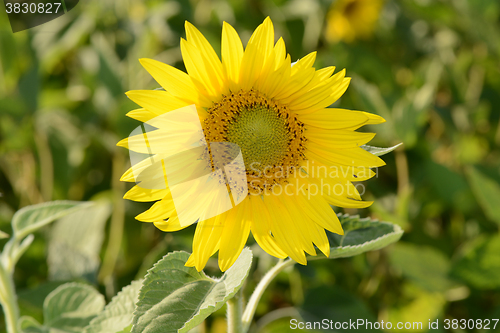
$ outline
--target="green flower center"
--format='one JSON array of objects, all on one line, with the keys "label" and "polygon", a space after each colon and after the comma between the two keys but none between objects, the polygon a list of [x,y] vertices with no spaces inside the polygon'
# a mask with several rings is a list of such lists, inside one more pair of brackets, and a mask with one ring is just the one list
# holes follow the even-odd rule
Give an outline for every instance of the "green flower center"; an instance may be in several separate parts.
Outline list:
[{"label": "green flower center", "polygon": [[289,135],[286,124],[286,119],[280,118],[276,111],[263,106],[258,105],[253,108],[242,108],[241,113],[235,116],[233,120],[227,127],[227,141],[237,144],[241,149],[244,161],[247,168],[263,171],[267,167],[273,166],[277,164],[285,157],[288,147]]}]

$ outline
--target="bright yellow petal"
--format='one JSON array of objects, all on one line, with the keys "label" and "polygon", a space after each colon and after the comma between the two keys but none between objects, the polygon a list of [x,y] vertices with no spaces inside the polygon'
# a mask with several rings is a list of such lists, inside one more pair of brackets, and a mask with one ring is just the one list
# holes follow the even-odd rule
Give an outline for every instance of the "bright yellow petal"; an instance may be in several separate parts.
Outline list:
[{"label": "bright yellow petal", "polygon": [[293,95],[286,99],[282,100],[282,102],[288,105],[291,110],[300,110],[308,108],[321,102],[330,97],[342,81],[345,75],[345,70],[343,70],[338,73],[323,81],[323,82],[312,89],[304,93],[297,93]]},{"label": "bright yellow petal", "polygon": [[171,193],[168,189],[147,189],[141,188],[138,184],[129,190],[123,197],[125,199],[131,200],[139,202],[147,202],[161,200]]},{"label": "bright yellow petal", "polygon": [[[207,101],[199,98],[198,93],[189,75],[181,71],[174,67],[152,59],[143,58],[139,60],[143,66],[163,88],[173,96],[185,102],[184,105],[193,104],[200,104],[204,106],[207,104]],[[164,113],[162,112],[158,114]]]},{"label": "bright yellow petal", "polygon": [[327,129],[349,129],[354,126],[361,126],[367,123],[369,119],[367,115],[364,112],[333,108],[326,109],[322,109],[308,114],[298,114],[297,117],[300,121],[307,125]]},{"label": "bright yellow petal", "polygon": [[155,203],[151,208],[140,214],[136,216],[136,219],[143,222],[152,222],[165,220],[171,216],[176,214],[175,207],[171,199],[164,199]]},{"label": "bright yellow petal", "polygon": [[284,250],[291,258],[301,264],[306,265],[307,261],[304,252],[304,248],[308,246],[305,236],[299,232],[292,220],[286,207],[283,207],[275,195],[272,194],[264,196],[264,202],[271,216],[272,223],[271,228],[273,236],[280,248]]},{"label": "bright yellow petal", "polygon": [[372,140],[376,133],[368,133],[358,132],[346,130],[330,130],[319,128],[311,128],[305,131],[305,135],[308,141],[311,141],[323,146],[326,148],[351,148],[360,146],[365,144]]},{"label": "bright yellow petal", "polygon": [[175,110],[192,104],[174,97],[171,93],[165,91],[157,90],[134,90],[126,93],[127,96],[133,101],[156,115],[160,115],[170,111]]},{"label": "bright yellow petal", "polygon": [[250,204],[250,211],[252,215],[251,230],[256,241],[262,249],[271,255],[275,256],[275,257],[284,259],[288,256],[277,244],[271,233],[271,224],[272,224],[270,215],[260,196],[252,196],[249,198]]},{"label": "bright yellow petal", "polygon": [[250,90],[260,75],[267,58],[269,57],[274,46],[274,30],[272,22],[268,16],[261,25],[259,25],[252,35],[246,47],[242,60],[240,75],[240,84],[243,90]]},{"label": "bright yellow petal", "polygon": [[288,196],[280,195],[276,197],[282,203],[285,208],[289,210],[291,219],[299,233],[304,236],[305,242],[304,251],[311,255],[315,256],[316,252],[313,245],[313,239],[312,234],[310,228],[313,223],[309,218],[296,204],[295,196]]},{"label": "bright yellow petal", "polygon": [[181,39],[181,50],[186,69],[192,79],[195,79],[203,85],[208,92],[213,102],[223,94],[227,94],[227,86],[221,62],[217,55],[210,44],[202,34],[190,23],[186,21],[185,25],[187,41]]},{"label": "bright yellow petal", "polygon": [[181,225],[179,221],[178,216],[174,215],[176,216],[172,216],[166,221],[161,221],[153,222],[154,225],[159,229],[165,232],[173,232],[181,230],[189,226],[190,226],[190,224],[186,225]]},{"label": "bright yellow petal", "polygon": [[[295,107],[293,111],[299,114],[305,114],[314,112],[325,108],[330,106],[334,103],[344,94],[348,87],[350,82],[351,78],[343,78],[342,82],[332,90],[331,95],[325,98],[323,94],[316,104],[308,103],[300,105]],[[308,102],[312,102],[311,98]]]},{"label": "bright yellow petal", "polygon": [[298,195],[297,198],[299,205],[310,218],[321,227],[331,232],[336,233],[342,235],[344,234],[342,227],[338,218],[334,211],[326,201],[322,197],[318,196],[313,197],[309,198],[305,195]]},{"label": "bright yellow petal", "polygon": [[132,110],[125,115],[131,118],[142,122],[146,122],[157,116],[158,115],[154,113],[143,108],[139,108],[141,109]]},{"label": "bright yellow petal", "polygon": [[282,37],[280,37],[276,43],[274,47],[275,55],[275,69],[276,69],[282,66],[285,59],[287,55],[284,41]]},{"label": "bright yellow petal", "polygon": [[246,199],[231,210],[228,215],[221,237],[219,251],[219,256],[218,260],[221,271],[225,271],[232,266],[239,256],[248,238],[250,230],[250,220],[247,214],[249,209],[248,204],[248,199]]},{"label": "bright yellow petal", "polygon": [[309,153],[312,159],[318,160],[322,163],[329,165],[339,165],[363,166],[373,168],[385,165],[384,161],[378,157],[359,147],[343,149],[330,149],[318,144],[314,142],[308,142],[307,145],[306,157]]},{"label": "bright yellow petal", "polygon": [[224,22],[222,32],[222,42],[221,46],[222,60],[222,64],[227,77],[228,84],[231,91],[235,92],[240,89],[239,80],[241,64],[244,52],[242,42],[234,28],[228,23]]},{"label": "bright yellow petal", "polygon": [[201,271],[205,266],[210,257],[218,247],[221,236],[226,222],[227,212],[215,217],[202,221],[198,223],[193,240],[193,254],[195,257],[195,266],[198,271]]}]

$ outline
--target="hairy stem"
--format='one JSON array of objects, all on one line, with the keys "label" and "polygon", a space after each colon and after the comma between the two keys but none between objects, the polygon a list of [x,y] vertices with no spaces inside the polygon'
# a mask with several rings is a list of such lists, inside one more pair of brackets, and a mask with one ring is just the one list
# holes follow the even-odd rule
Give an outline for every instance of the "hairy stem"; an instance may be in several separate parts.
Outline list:
[{"label": "hairy stem", "polygon": [[247,332],[250,326],[251,322],[253,318],[258,304],[264,292],[269,285],[272,281],[282,270],[296,263],[293,260],[289,259],[287,260],[281,260],[270,270],[266,274],[259,283],[251,296],[243,314],[242,322],[243,324],[243,332]]},{"label": "hairy stem", "polygon": [[17,324],[19,317],[19,311],[15,289],[14,283],[11,275],[7,273],[3,266],[0,263],[0,303],[2,306],[5,317],[6,327],[8,333],[17,333]]},{"label": "hairy stem", "polygon": [[228,329],[228,333],[243,333],[242,313],[243,311],[243,302],[242,289],[240,289],[233,298],[229,299],[227,303],[227,315]]}]

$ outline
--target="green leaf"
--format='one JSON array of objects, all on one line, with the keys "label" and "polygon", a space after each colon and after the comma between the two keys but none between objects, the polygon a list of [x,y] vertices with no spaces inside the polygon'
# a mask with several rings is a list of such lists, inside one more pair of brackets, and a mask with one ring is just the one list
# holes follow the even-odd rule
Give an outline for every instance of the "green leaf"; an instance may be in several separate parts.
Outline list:
[{"label": "green leaf", "polygon": [[430,292],[444,292],[452,288],[457,287],[457,284],[449,278],[449,273],[451,266],[449,258],[439,251],[429,246],[416,245],[404,243],[397,243],[390,255],[391,262],[393,266],[401,271],[403,275],[414,281],[416,284]]},{"label": "green leaf", "polygon": [[12,226],[16,238],[21,239],[31,233],[55,220],[56,220],[66,215],[93,204],[94,203],[70,201],[54,201],[25,207],[15,213],[12,220]]},{"label": "green leaf", "polygon": [[500,206],[497,201],[500,197],[500,185],[493,179],[487,176],[475,168],[471,167],[467,169],[468,180],[472,190],[479,203],[483,209],[487,217],[500,225]]},{"label": "green leaf", "polygon": [[52,280],[70,280],[80,278],[84,278],[92,282],[95,281],[97,271],[100,264],[100,252],[104,237],[104,230],[105,224],[111,212],[111,207],[107,204],[97,203],[84,209],[79,210],[65,216],[56,222],[51,230],[50,241],[48,245],[48,256],[49,278]]},{"label": "green leaf", "polygon": [[138,299],[139,291],[142,285],[142,281],[133,281],[131,284],[123,288],[122,291],[117,294],[98,316],[94,318],[84,332],[87,333],[98,333],[121,332],[130,332],[133,316]]},{"label": "green leaf", "polygon": [[133,333],[145,332],[152,333],[186,332],[195,327],[211,314],[223,306],[229,299],[233,297],[240,288],[248,275],[252,260],[252,253],[249,249],[245,248],[238,259],[232,267],[226,271],[220,279],[211,278],[191,267],[184,266],[189,256],[187,252],[176,252],[170,253],[158,262],[149,270],[141,289],[134,317]]},{"label": "green leaf", "polygon": [[374,147],[376,146],[363,145],[360,147],[372,154],[376,156],[380,156],[384,155],[393,151],[397,148],[403,144],[404,143],[400,143],[396,145],[391,147],[386,148]]},{"label": "green leaf", "polygon": [[465,246],[459,259],[454,264],[452,268],[451,275],[459,278],[475,288],[482,289],[494,289],[500,287],[500,234],[494,236],[485,238],[485,237],[478,238]]},{"label": "green leaf", "polygon": [[44,316],[44,326],[50,329],[58,332],[77,333],[81,333],[89,323],[103,308],[105,304],[104,297],[93,288],[87,285],[79,283],[68,283],[59,287],[49,294],[45,300],[43,308]]},{"label": "green leaf", "polygon": [[18,327],[21,333],[49,333],[48,329],[44,327],[33,318],[29,316],[23,316],[19,319],[18,323]]},{"label": "green leaf", "polygon": [[339,235],[326,231],[330,243],[331,249],[330,258],[341,258],[354,256],[366,252],[380,249],[399,240],[404,232],[398,225],[386,222],[381,222],[367,218],[359,218],[359,216],[349,216],[348,214],[340,215],[339,213],[339,218],[344,230],[344,235]]}]

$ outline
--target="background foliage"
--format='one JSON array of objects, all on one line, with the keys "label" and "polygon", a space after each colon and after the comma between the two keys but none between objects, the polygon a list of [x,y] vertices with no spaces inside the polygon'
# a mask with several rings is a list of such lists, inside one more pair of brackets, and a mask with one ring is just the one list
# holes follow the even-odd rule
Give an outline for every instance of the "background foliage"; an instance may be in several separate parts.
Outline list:
[{"label": "background foliage", "polygon": [[[127,151],[114,145],[139,125],[124,115],[136,107],[123,93],[128,90],[158,87],[139,63],[137,58],[152,57],[183,69],[178,40],[184,36],[184,20],[189,20],[203,32],[218,52],[222,20],[230,22],[246,42],[254,28],[267,16],[272,16],[277,36],[283,36],[293,61],[317,49],[317,67],[335,65],[353,78],[351,86],[337,106],[363,110],[383,115],[388,123],[369,129],[379,133],[372,144],[387,147],[403,141],[403,146],[383,158],[388,165],[378,170],[377,178],[368,181],[364,199],[376,201],[371,208],[353,212],[397,223],[406,231],[401,241],[388,249],[336,261],[318,261],[281,273],[258,307],[256,332],[287,332],[289,316],[296,316],[298,307],[303,318],[358,319],[426,322],[436,319],[500,318],[500,111],[500,3],[495,0],[386,0],[371,37],[349,43],[331,43],[324,37],[330,0],[259,0],[246,2],[233,0],[126,0],[87,0],[61,18],[34,29],[12,34],[1,3],[0,13],[0,229],[10,234],[10,221],[15,211],[27,205],[54,200],[103,200],[91,215],[73,217],[74,230],[65,218],[37,233],[33,244],[19,263],[15,275],[22,315],[30,315],[42,323],[44,297],[64,282],[82,281],[97,287],[109,301],[122,287],[144,277],[146,271],[168,251],[190,250],[194,227],[170,235],[133,219],[150,205],[122,200],[129,185],[117,181],[128,164]],[[274,260],[256,249],[251,279],[256,280],[270,267]],[[201,332],[219,332],[225,329],[222,309],[202,324]],[[216,262],[209,262],[208,273],[217,274]]]}]

